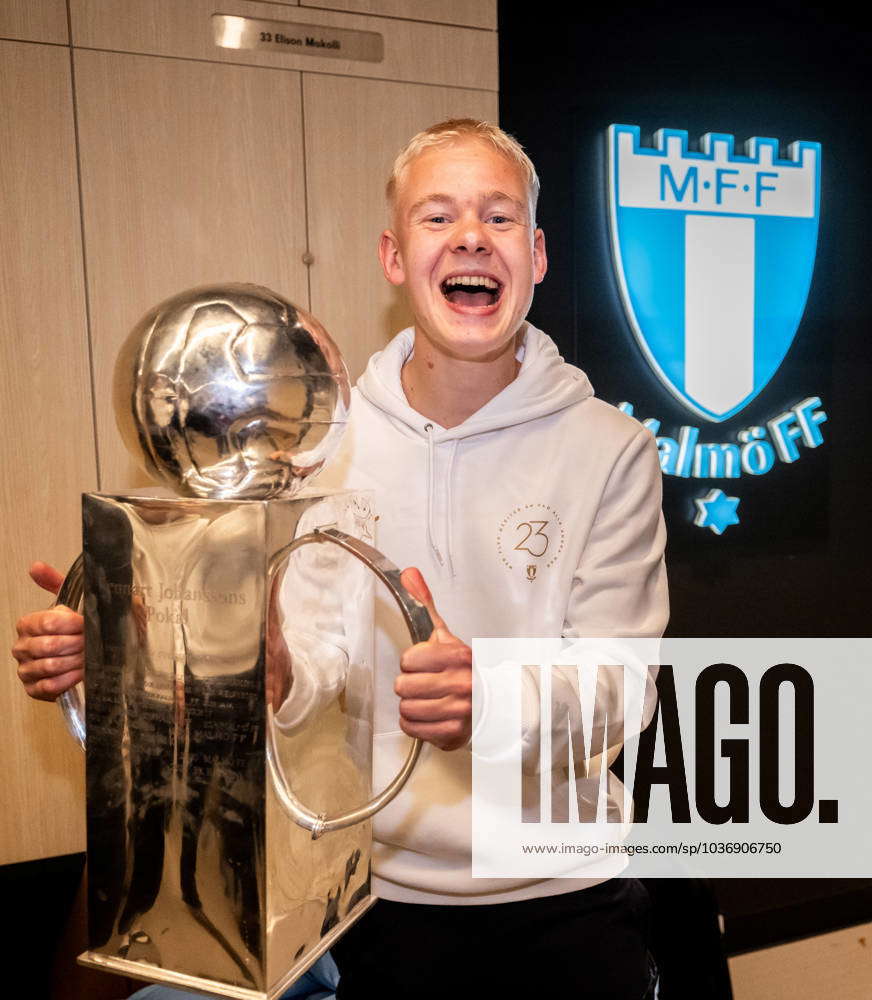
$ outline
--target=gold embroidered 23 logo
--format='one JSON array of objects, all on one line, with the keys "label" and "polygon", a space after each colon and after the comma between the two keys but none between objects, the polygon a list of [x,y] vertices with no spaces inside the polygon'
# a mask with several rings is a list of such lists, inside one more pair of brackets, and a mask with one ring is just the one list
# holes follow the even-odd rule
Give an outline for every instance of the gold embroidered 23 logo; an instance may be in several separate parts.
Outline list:
[{"label": "gold embroidered 23 logo", "polygon": [[565,542],[563,525],[557,513],[549,504],[524,504],[515,508],[500,521],[497,536],[497,550],[502,563],[510,570],[520,571],[531,584],[536,580],[541,569],[552,567],[563,550]]}]

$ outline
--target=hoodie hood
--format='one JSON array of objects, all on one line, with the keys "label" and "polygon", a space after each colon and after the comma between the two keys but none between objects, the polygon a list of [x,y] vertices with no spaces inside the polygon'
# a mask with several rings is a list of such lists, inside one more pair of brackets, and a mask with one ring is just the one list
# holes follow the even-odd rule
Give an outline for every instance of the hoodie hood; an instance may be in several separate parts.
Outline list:
[{"label": "hoodie hood", "polygon": [[[527,323],[517,357],[521,364],[517,377],[485,405],[459,425],[446,429],[414,410],[407,401],[401,382],[401,370],[414,349],[415,330],[410,327],[399,333],[383,350],[372,357],[357,387],[362,396],[412,435],[426,440],[426,524],[428,544],[437,563],[455,577],[453,546],[454,482],[458,447],[463,439],[521,424],[556,412],[592,396],[593,390],[587,377],[581,370],[564,362],[555,344],[546,334]],[[444,525],[441,532],[436,522],[436,495],[439,477],[437,450],[448,449],[447,461],[441,469],[445,484]],[[442,536],[443,542],[438,544],[436,538]]]},{"label": "hoodie hood", "polygon": [[428,424],[432,430],[432,439],[436,443],[458,440],[482,433],[520,424],[558,411],[593,395],[593,389],[585,373],[562,359],[554,342],[541,331],[526,322],[523,343],[517,355],[522,365],[516,378],[490,401],[461,424],[449,429],[442,428],[411,408],[406,399],[401,382],[401,369],[414,350],[414,329],[410,327],[402,331],[380,352],[374,355],[357,383],[358,390],[371,403],[418,434],[426,435]]}]

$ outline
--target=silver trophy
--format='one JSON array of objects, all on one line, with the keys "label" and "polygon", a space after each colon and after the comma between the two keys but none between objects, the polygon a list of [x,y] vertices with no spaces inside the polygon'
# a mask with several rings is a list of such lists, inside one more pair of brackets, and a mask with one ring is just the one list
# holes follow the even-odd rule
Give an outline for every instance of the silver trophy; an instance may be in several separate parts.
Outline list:
[{"label": "silver trophy", "polygon": [[240,284],[193,289],[165,301],[142,319],[121,349],[115,371],[115,412],[125,444],[166,487],[122,495],[83,495],[83,551],[65,580],[57,602],[83,611],[86,625],[85,692],[76,687],[60,700],[69,726],[86,751],[89,939],[81,963],[130,976],[225,996],[271,1000],[285,991],[375,900],[370,891],[371,816],[399,792],[416,762],[421,742],[412,740],[404,767],[387,788],[371,798],[373,584],[378,577],[398,602],[414,643],[427,639],[433,627],[425,608],[403,589],[398,570],[371,546],[374,514],[368,493],[299,491],[336,450],[347,416],[350,397],[347,372],[337,348],[316,319],[265,288]]}]

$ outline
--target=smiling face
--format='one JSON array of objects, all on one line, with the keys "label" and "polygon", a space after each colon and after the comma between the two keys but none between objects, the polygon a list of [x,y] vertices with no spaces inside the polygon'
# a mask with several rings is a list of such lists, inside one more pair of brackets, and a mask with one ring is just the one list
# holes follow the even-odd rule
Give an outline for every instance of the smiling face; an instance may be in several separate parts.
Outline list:
[{"label": "smiling face", "polygon": [[531,304],[534,285],[543,279],[547,265],[543,233],[533,226],[529,192],[519,167],[485,141],[470,139],[428,149],[410,162],[397,188],[393,228],[382,234],[379,252],[386,278],[396,285],[405,285],[415,319],[416,333],[427,338],[434,348],[449,357],[482,361],[498,357],[511,346]]}]

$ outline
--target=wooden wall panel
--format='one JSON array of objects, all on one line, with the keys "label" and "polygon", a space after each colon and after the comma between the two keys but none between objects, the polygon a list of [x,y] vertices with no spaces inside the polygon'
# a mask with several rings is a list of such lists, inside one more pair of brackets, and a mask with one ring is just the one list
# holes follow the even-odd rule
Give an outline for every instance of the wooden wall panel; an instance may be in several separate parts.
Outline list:
[{"label": "wooden wall panel", "polygon": [[822,997],[831,997],[840,1000],[868,1000],[872,993],[872,923],[861,925],[799,941],[738,956],[730,960],[730,970],[735,1000],[817,1000]]},{"label": "wooden wall panel", "polygon": [[[225,0],[219,5],[210,0],[126,0],[123,7],[100,0],[71,0],[73,44],[83,47],[201,59],[217,62],[276,67],[351,76],[403,80],[459,87],[497,90],[497,38],[495,33],[429,23],[364,16],[324,10],[297,10],[270,3]],[[210,18],[214,12],[267,19],[295,21],[376,32],[384,35],[385,59],[377,63],[248,50],[231,50],[215,46]]]},{"label": "wooden wall panel", "polygon": [[14,622],[23,612],[49,604],[52,599],[29,581],[26,567],[37,557],[66,566],[80,549],[80,492],[96,487],[96,477],[72,108],[69,53],[64,47],[0,41],[0,216],[3,220],[0,265],[0,447],[3,474],[0,478],[0,551],[4,554],[0,579],[0,623],[6,663],[0,677],[4,724],[0,728],[3,804],[0,810],[0,865],[81,850],[84,844],[83,759],[64,727],[57,707],[29,700],[19,684],[8,649],[14,640]]},{"label": "wooden wall panel", "polygon": [[66,0],[1,0],[0,5],[0,38],[25,40],[50,43],[68,44],[68,29]]},{"label": "wooden wall panel", "polygon": [[308,302],[307,274],[302,259],[306,247],[300,81],[297,73],[77,50],[75,64],[80,137],[84,219],[91,312],[102,487],[110,490],[144,482],[128,459],[116,432],[110,392],[115,355],[128,331],[146,310],[175,292],[211,281],[249,281],[267,286],[306,306]]},{"label": "wooden wall panel", "polygon": [[497,0],[411,0],[336,0],[300,0],[303,7],[326,8],[345,11],[468,26],[495,30],[497,26]]},{"label": "wooden wall panel", "polygon": [[496,120],[498,110],[496,93],[406,85],[377,81],[355,81],[340,77],[305,75],[304,84],[310,247],[315,260],[311,269],[311,310],[322,320],[344,352],[353,380],[361,373],[369,356],[412,320],[401,293],[384,279],[377,256],[378,237],[387,224],[383,190],[395,154],[418,130],[450,116],[467,116]]}]

